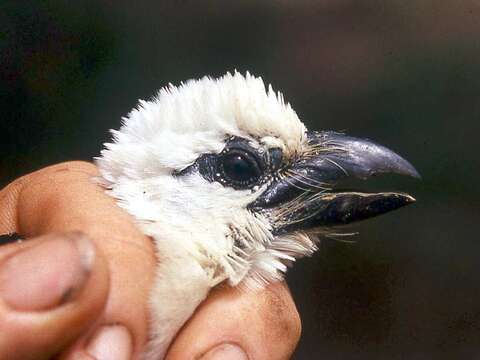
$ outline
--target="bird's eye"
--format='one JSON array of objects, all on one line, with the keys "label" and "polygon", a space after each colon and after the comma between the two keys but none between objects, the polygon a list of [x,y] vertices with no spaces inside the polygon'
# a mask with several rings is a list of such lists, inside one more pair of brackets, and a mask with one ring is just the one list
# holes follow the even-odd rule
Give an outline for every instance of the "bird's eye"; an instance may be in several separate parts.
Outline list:
[{"label": "bird's eye", "polygon": [[206,180],[210,182],[217,182],[226,187],[231,187],[237,190],[254,189],[269,179],[270,171],[276,169],[276,164],[279,160],[275,153],[272,159],[272,165],[268,162],[271,155],[263,150],[252,146],[249,140],[232,136],[226,142],[224,149],[219,153],[208,153],[200,156],[195,163],[184,169],[174,173],[177,176],[182,176],[197,171]]},{"label": "bird's eye", "polygon": [[224,154],[220,159],[220,164],[222,180],[237,188],[247,188],[257,183],[261,176],[261,171],[254,157],[246,152],[233,150]]}]

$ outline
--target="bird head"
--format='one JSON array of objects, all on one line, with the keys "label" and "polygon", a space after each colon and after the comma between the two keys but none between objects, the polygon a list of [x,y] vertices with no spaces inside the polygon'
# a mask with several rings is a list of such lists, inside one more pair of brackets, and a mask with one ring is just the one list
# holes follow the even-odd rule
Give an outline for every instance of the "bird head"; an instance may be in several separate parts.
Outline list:
[{"label": "bird head", "polygon": [[104,186],[136,220],[144,232],[153,238],[162,257],[187,254],[198,262],[215,283],[228,279],[233,286],[241,282],[254,286],[280,279],[290,263],[296,259],[311,254],[316,250],[319,236],[331,232],[332,228],[385,213],[413,202],[413,198],[407,194],[389,192],[373,193],[339,190],[339,184],[349,178],[364,179],[383,173],[394,173],[418,177],[416,170],[405,160],[387,148],[367,140],[354,138],[341,133],[308,131],[289,104],[285,102],[282,95],[265,86],[261,78],[235,72],[216,79],[207,77],[164,88],[150,101],[142,101],[124,120],[120,130],[112,132],[114,140],[106,145],[97,161]]}]

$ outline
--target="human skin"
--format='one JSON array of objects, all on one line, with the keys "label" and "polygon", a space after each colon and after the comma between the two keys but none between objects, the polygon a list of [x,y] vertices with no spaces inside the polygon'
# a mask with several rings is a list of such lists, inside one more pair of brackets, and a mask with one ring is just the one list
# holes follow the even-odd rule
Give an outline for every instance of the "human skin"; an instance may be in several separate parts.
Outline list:
[{"label": "human skin", "polygon": [[[136,228],[132,218],[115,204],[92,179],[99,174],[93,164],[82,162],[68,162],[48,167],[18,179],[0,191],[0,234],[16,232],[29,240],[0,246],[0,359],[49,359],[55,357],[66,359],[137,359],[147,343],[148,329],[148,295],[154,276],[156,261],[152,241]],[[287,286],[283,283],[274,283],[257,292],[247,291],[222,284],[215,288],[179,333],[168,351],[167,359],[242,359],[242,350],[248,359],[289,359],[294,350],[301,332],[300,319]]]}]

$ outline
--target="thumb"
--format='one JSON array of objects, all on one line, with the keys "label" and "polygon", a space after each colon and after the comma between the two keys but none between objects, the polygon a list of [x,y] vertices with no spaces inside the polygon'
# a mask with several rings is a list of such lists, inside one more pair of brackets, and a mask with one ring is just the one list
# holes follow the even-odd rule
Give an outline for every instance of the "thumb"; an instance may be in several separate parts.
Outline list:
[{"label": "thumb", "polygon": [[219,359],[252,359],[285,360],[290,358],[298,342],[301,331],[301,322],[293,300],[287,287],[283,282],[276,282],[261,290],[249,290],[238,287],[232,288],[226,285],[215,288],[180,332],[168,351],[167,360],[196,359],[208,360]]},{"label": "thumb", "polygon": [[107,263],[92,242],[79,232],[60,234],[51,234],[23,242],[4,245],[0,249],[0,359],[47,359],[61,351],[84,332],[88,330],[101,313],[107,298],[109,284]]}]

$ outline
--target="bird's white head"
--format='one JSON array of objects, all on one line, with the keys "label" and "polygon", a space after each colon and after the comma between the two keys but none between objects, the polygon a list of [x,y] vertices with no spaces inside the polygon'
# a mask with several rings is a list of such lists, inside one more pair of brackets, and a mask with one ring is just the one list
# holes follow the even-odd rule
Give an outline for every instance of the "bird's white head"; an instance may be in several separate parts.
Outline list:
[{"label": "bird's white head", "polygon": [[393,152],[372,142],[332,132],[309,132],[289,104],[269,86],[267,91],[261,78],[236,72],[217,79],[207,77],[162,89],[152,101],[142,101],[124,120],[120,130],[112,131],[114,140],[106,145],[97,161],[103,184],[125,209],[134,216],[143,231],[155,240],[160,253],[176,248],[196,259],[214,283],[227,279],[233,286],[244,280],[248,285],[261,285],[281,278],[288,264],[297,258],[314,253],[318,235],[331,227],[374,216],[414,201],[409,195],[394,193],[367,194],[358,192],[335,192],[333,187],[347,177],[365,178],[378,173],[391,172],[419,176],[411,165]]}]

